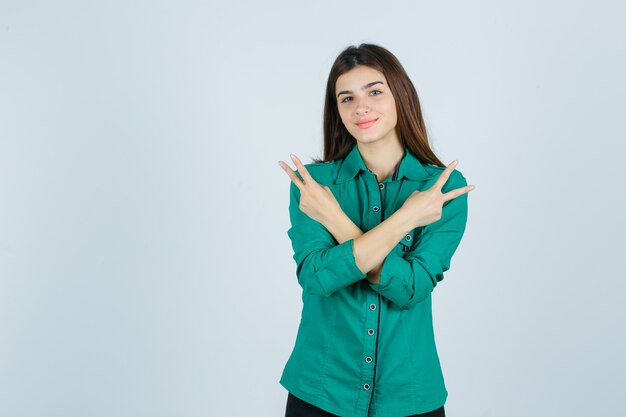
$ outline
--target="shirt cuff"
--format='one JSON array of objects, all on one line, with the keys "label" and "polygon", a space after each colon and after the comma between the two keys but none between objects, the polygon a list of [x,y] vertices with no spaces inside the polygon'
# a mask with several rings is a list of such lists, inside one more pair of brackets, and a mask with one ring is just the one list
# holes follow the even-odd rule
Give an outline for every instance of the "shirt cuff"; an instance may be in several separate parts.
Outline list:
[{"label": "shirt cuff", "polygon": [[332,248],[327,254],[329,258],[322,262],[323,266],[316,272],[321,286],[324,291],[329,294],[341,288],[367,277],[367,274],[363,272],[357,267],[353,252],[353,245],[354,239],[350,239]]},{"label": "shirt cuff", "polygon": [[433,282],[426,268],[415,258],[406,259],[392,250],[386,257],[381,269],[379,283],[375,284],[370,283],[370,287],[403,309],[409,302],[413,302],[424,299],[433,290],[434,286]]}]

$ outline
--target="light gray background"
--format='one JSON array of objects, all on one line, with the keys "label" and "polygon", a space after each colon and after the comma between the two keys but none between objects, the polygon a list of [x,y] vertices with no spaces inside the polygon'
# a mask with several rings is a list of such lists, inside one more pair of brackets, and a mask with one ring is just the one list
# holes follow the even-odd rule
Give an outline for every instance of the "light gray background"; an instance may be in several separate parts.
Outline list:
[{"label": "light gray background", "polygon": [[626,11],[621,1],[526,1],[278,2],[58,2],[4,1],[0,7],[0,416],[54,416],[282,416],[287,393],[277,382],[294,343],[302,305],[288,233],[288,178],[276,162],[294,152],[307,163],[322,153],[322,102],[327,74],[336,55],[347,45],[372,41],[388,48],[400,59],[418,89],[433,147],[445,164],[459,158],[459,168],[476,188],[470,195],[468,227],[448,273],[433,294],[436,339],[449,394],[445,409],[450,417],[494,417],[626,415],[623,393],[626,382],[624,236],[626,207],[623,188]]}]

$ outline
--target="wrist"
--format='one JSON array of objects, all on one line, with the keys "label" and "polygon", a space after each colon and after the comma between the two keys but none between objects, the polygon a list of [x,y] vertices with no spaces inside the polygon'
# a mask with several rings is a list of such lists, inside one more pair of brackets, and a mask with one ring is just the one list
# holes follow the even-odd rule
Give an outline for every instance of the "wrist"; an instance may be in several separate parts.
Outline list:
[{"label": "wrist", "polygon": [[339,244],[343,243],[350,239],[355,239],[363,234],[363,233],[341,209],[328,216],[321,224],[327,229]]},{"label": "wrist", "polygon": [[325,213],[320,222],[324,226],[329,230],[336,228],[338,224],[340,224],[344,220],[345,214],[342,210],[333,210],[333,211]]},{"label": "wrist", "polygon": [[398,219],[398,223],[402,229],[405,234],[418,227],[418,226],[414,224],[412,213],[410,213],[405,207],[401,207],[391,216],[396,216]]}]

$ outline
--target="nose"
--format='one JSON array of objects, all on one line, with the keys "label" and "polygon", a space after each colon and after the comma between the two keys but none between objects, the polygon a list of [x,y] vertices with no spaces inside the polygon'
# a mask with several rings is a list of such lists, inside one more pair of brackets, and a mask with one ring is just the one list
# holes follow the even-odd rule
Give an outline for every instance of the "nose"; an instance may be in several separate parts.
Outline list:
[{"label": "nose", "polygon": [[369,112],[369,106],[367,106],[366,100],[362,99],[359,99],[356,106],[356,114],[360,116]]}]

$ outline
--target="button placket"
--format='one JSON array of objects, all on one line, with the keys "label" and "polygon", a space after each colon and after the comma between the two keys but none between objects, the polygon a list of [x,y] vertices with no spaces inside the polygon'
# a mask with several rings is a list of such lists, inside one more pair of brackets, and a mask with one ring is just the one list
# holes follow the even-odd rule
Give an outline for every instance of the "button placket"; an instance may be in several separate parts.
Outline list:
[{"label": "button placket", "polygon": [[[378,349],[378,327],[380,324],[380,311],[377,310],[382,307],[380,294],[372,290],[367,292],[366,320],[364,324],[364,329],[370,337],[365,337],[360,359],[364,365],[361,369],[361,382],[363,389],[363,396],[359,396],[359,403],[364,400],[366,409],[371,410],[376,376],[377,361],[375,360]],[[368,189],[372,191],[371,198],[368,205],[371,210],[371,216],[366,216],[364,219],[370,229],[381,223],[384,219],[383,208],[386,184],[377,181],[375,175],[369,171],[373,176],[375,181],[370,182],[368,177]]]},{"label": "button placket", "polygon": [[367,293],[367,303],[365,308],[366,320],[364,328],[368,335],[364,341],[360,359],[363,366],[360,380],[364,395],[361,400],[365,408],[369,407],[371,402],[371,396],[374,387],[376,363],[375,358],[377,338],[377,327],[379,324],[379,317],[380,297],[376,292],[372,291]]},{"label": "button placket", "polygon": [[382,195],[380,191],[383,187],[384,189],[384,184],[378,182],[375,174],[368,168],[368,170],[372,175],[377,184],[379,189],[377,194],[378,194],[381,199],[378,203],[378,205],[373,205],[372,207],[372,211],[375,212],[379,212],[381,208],[382,203]]}]

